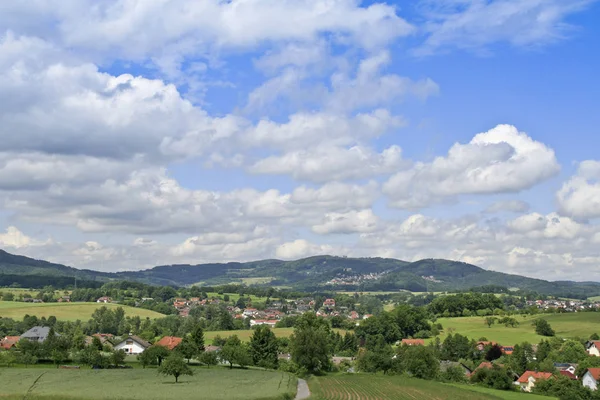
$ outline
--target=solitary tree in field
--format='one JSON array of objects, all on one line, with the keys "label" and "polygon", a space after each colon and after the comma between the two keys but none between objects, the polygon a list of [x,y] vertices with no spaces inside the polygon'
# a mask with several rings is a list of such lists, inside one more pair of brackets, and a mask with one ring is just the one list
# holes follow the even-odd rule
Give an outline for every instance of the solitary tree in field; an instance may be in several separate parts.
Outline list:
[{"label": "solitary tree in field", "polygon": [[208,369],[212,365],[217,365],[218,363],[218,358],[216,352],[206,352],[206,351],[200,354],[199,361],[207,366]]},{"label": "solitary tree in field", "polygon": [[497,318],[493,317],[486,317],[485,320],[485,322],[489,329],[492,325],[496,323]]},{"label": "solitary tree in field", "polygon": [[536,333],[543,336],[554,336],[555,334],[554,330],[551,327],[547,320],[543,319],[537,319],[532,323],[534,324]]},{"label": "solitary tree in field", "polygon": [[186,363],[181,355],[175,352],[167,358],[166,358],[162,364],[158,369],[158,373],[165,375],[170,375],[174,377],[177,384],[179,376],[186,375],[192,376],[194,374],[190,368]]}]

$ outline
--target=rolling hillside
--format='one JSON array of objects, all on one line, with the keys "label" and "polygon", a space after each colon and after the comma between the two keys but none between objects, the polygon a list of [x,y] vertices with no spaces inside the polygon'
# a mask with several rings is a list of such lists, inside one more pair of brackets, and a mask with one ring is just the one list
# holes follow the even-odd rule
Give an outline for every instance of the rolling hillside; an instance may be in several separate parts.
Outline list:
[{"label": "rolling hillside", "polygon": [[[150,284],[184,286],[196,284],[213,285],[248,282],[268,282],[268,286],[286,286],[306,290],[340,289],[349,290],[380,291],[408,290],[415,291],[440,291],[463,290],[478,286],[493,285],[536,291],[540,293],[568,297],[583,297],[600,295],[600,282],[572,282],[568,281],[552,282],[482,269],[474,265],[450,260],[428,259],[412,262],[383,258],[352,258],[328,256],[318,256],[292,261],[285,261],[272,259],[240,263],[236,262],[189,265],[165,265],[142,271],[111,273],[77,269],[62,265],[15,255],[0,250],[0,286],[7,286],[16,281],[24,287],[41,287],[47,284],[58,286],[69,284],[75,278],[97,285],[110,280],[131,280]],[[334,278],[344,278],[363,277],[368,274],[377,274],[376,278],[356,280],[352,285],[324,286],[326,282]]]}]

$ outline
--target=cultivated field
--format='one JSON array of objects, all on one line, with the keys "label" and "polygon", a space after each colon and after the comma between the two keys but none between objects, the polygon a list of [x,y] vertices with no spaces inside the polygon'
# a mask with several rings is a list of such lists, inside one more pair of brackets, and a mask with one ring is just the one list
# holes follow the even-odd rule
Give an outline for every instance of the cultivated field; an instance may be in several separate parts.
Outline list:
[{"label": "cultivated field", "polygon": [[[254,330],[230,330],[228,331],[204,331],[204,336],[206,344],[211,344],[214,337],[218,335],[223,338],[233,335],[237,335],[241,341],[245,342],[249,342]],[[289,337],[293,334],[294,330],[293,328],[273,328],[272,330],[277,337]],[[337,332],[338,332],[343,336],[346,332],[345,330],[337,329],[332,329]]]},{"label": "cultivated field", "polygon": [[452,330],[473,339],[485,337],[489,340],[498,342],[503,345],[511,345],[525,341],[532,343],[539,343],[544,337],[536,334],[534,328],[531,324],[534,319],[543,318],[547,320],[555,331],[557,336],[566,337],[580,337],[587,338],[594,333],[600,333],[600,313],[587,312],[583,313],[541,314],[534,316],[515,316],[520,325],[514,329],[503,325],[493,325],[489,329],[483,317],[441,318],[437,321],[443,325],[444,331],[441,339]]},{"label": "cultivated field", "polygon": [[140,316],[142,319],[148,317],[152,319],[157,318],[164,317],[164,315],[153,311],[110,303],[107,304],[101,303],[26,303],[20,302],[0,301],[0,316],[21,320],[26,314],[39,317],[47,317],[54,316],[60,320],[66,320],[73,321],[78,319],[84,321],[88,320],[96,309],[105,306],[112,309],[113,308],[121,307],[124,309],[126,316]]},{"label": "cultivated field", "polygon": [[281,399],[285,393],[295,394],[297,381],[295,377],[285,373],[275,371],[247,370],[220,368],[210,368],[199,367],[193,368],[194,376],[180,377],[180,383],[174,384],[174,377],[158,375],[156,369],[110,370],[83,370],[0,368],[0,397],[10,399],[24,399],[106,400],[110,399],[133,400],[161,400],[169,398],[181,400],[196,399],[201,398],[205,400],[240,399]]},{"label": "cultivated field", "polygon": [[409,378],[401,376],[390,376],[363,374],[349,374],[318,377],[314,377],[309,380],[309,385],[312,395],[310,400],[411,400],[430,399],[449,400],[453,399],[460,400],[513,399],[518,400],[525,400],[552,399],[547,397],[532,396],[515,392],[505,392],[485,389],[481,392],[472,391],[470,386],[458,387],[435,382]]}]

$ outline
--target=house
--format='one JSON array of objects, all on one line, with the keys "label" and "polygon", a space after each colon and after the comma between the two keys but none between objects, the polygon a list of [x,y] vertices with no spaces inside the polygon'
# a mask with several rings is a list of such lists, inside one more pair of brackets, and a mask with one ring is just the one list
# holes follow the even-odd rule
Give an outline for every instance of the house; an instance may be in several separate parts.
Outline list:
[{"label": "house", "polygon": [[586,345],[588,354],[594,356],[600,356],[600,341],[594,340],[593,341],[589,341]]},{"label": "house", "polygon": [[243,312],[244,317],[250,317],[254,316],[255,312],[256,314],[258,310],[254,308],[246,308]]},{"label": "house", "polygon": [[422,339],[402,339],[402,343],[403,345],[414,346],[424,346],[425,344],[424,340]]},{"label": "house", "polygon": [[483,351],[484,350],[486,346],[490,345],[492,346],[497,345],[497,343],[492,341],[479,341],[476,346],[479,351]]},{"label": "house", "polygon": [[511,355],[514,351],[514,346],[502,346],[502,352],[507,355]]},{"label": "house", "polygon": [[572,380],[576,380],[578,379],[576,375],[573,373],[567,370],[561,370],[560,369],[559,374],[567,377]]},{"label": "house", "polygon": [[176,348],[179,344],[180,345],[183,339],[179,337],[167,336],[165,336],[154,345],[166,347],[168,350],[172,350]]},{"label": "house", "polygon": [[334,299],[326,299],[323,303],[323,307],[332,308],[334,308],[336,303]]},{"label": "house", "polygon": [[288,361],[291,360],[291,354],[289,353],[278,353],[278,360],[284,360]]},{"label": "house", "polygon": [[20,339],[20,336],[7,336],[0,340],[0,349],[6,350],[10,350],[11,348],[16,347],[17,344]]},{"label": "house", "polygon": [[359,314],[355,311],[351,311],[349,315],[349,318],[353,320],[356,320],[360,318]]},{"label": "house", "polygon": [[493,368],[493,364],[491,362],[483,361],[485,362],[481,362],[471,373],[471,375],[481,369],[491,369]]},{"label": "house", "polygon": [[527,392],[531,392],[537,380],[543,380],[551,378],[553,376],[552,373],[547,372],[527,371],[521,375],[517,381],[523,391]]},{"label": "house", "polygon": [[46,340],[48,336],[50,331],[50,327],[44,327],[36,326],[23,333],[20,337],[20,339],[26,339],[32,341],[36,341],[42,344]]},{"label": "house", "polygon": [[598,381],[600,381],[600,368],[588,368],[583,376],[582,380],[583,386],[584,386],[592,390],[597,390],[598,386]]},{"label": "house", "polygon": [[575,372],[578,366],[578,364],[563,363],[554,363],[553,365],[559,372],[562,371],[566,371],[572,374],[575,374]]},{"label": "house", "polygon": [[251,319],[250,324],[251,327],[261,325],[267,325],[273,328],[274,328],[276,324],[279,321],[275,320],[252,320]]},{"label": "house", "polygon": [[95,301],[98,303],[111,303],[112,301],[112,299],[111,298],[107,296],[104,296],[99,298]]},{"label": "house", "polygon": [[70,296],[69,295],[65,295],[61,297],[56,301],[60,303],[65,302],[71,302]]},{"label": "house", "polygon": [[116,350],[124,350],[128,354],[139,354],[145,351],[145,350],[152,345],[148,342],[138,337],[139,336],[130,335],[124,340],[115,345],[114,348]]},{"label": "house", "polygon": [[372,314],[365,314],[362,319],[364,320],[369,318],[373,316]]},{"label": "house", "polygon": [[205,346],[205,352],[217,352],[221,350],[221,346],[208,345],[210,346]]},{"label": "house", "polygon": [[445,372],[448,368],[453,367],[457,367],[461,368],[464,372],[465,376],[470,376],[472,372],[468,367],[463,364],[458,362],[448,361],[440,361],[440,371]]}]

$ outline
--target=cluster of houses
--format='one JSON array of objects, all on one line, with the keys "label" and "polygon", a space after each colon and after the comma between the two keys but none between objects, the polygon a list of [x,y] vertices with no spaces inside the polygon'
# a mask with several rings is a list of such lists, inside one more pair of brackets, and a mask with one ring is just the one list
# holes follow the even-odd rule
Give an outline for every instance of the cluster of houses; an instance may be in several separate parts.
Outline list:
[{"label": "cluster of houses", "polygon": [[574,312],[583,311],[591,309],[600,309],[600,302],[588,302],[580,300],[569,300],[550,299],[546,300],[530,300],[526,302],[528,307],[535,307],[541,310],[549,310],[554,309],[559,310],[563,312]]},{"label": "cluster of houses", "polygon": [[374,281],[379,279],[383,276],[389,272],[385,271],[380,273],[373,273],[357,275],[349,274],[339,274],[335,277],[326,282],[325,281],[325,285],[334,286],[355,286],[360,284],[366,281]]}]

